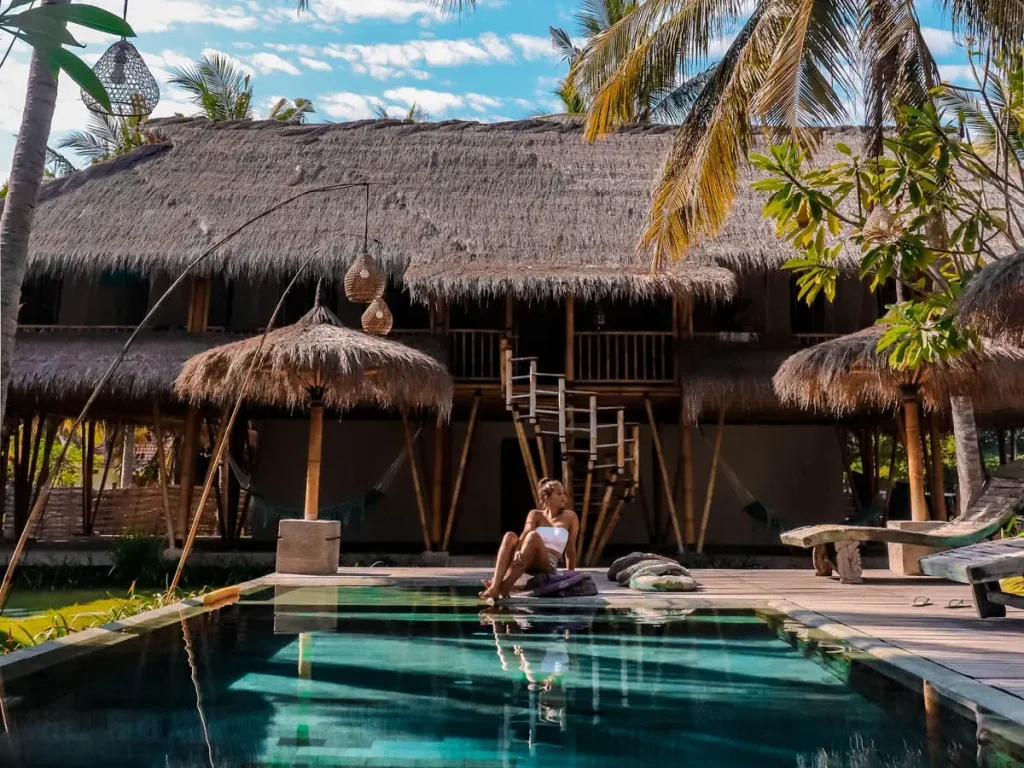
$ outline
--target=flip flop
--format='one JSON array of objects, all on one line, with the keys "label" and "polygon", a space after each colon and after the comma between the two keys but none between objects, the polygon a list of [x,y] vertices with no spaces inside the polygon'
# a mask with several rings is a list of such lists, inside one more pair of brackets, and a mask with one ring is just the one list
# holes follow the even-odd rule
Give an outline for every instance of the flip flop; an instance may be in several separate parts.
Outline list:
[{"label": "flip flop", "polygon": [[951,609],[969,608],[974,606],[971,602],[962,598],[953,598],[948,601],[946,608]]},{"label": "flip flop", "polygon": [[919,596],[914,598],[912,603],[912,607],[924,607],[932,605],[932,601],[929,597],[925,596]]}]

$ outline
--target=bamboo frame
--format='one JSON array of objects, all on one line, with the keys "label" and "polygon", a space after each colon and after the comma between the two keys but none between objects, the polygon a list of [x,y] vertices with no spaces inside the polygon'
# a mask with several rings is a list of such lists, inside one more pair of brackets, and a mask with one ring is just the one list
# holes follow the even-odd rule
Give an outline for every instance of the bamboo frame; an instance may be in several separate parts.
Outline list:
[{"label": "bamboo frame", "polygon": [[648,417],[659,470],[664,489],[678,551],[681,554],[684,550],[684,546],[669,476],[666,465],[661,442],[650,399],[644,396],[644,404]]},{"label": "bamboo frame", "polygon": [[415,451],[415,442],[409,424],[407,414],[403,413],[402,419],[408,458],[410,466],[424,543],[425,551],[431,551],[429,531],[427,520],[426,503],[420,479],[417,457]]},{"label": "bamboo frame", "polygon": [[479,393],[474,396],[461,454],[455,482],[452,493],[441,547],[441,551],[447,551],[452,533],[456,513],[458,508],[465,470],[467,466],[468,458],[477,419],[480,399]]},{"label": "bamboo frame", "polygon": [[904,418],[906,437],[906,451],[908,463],[908,472],[911,494],[911,512],[913,521],[925,521],[929,519],[927,504],[925,496],[924,471],[921,443],[920,414],[920,401],[919,392],[916,387],[905,387],[902,391]]},{"label": "bamboo frame", "polygon": [[517,408],[513,407],[512,412],[513,422],[527,474],[527,477],[531,487],[531,493],[533,497],[535,505],[539,507],[538,485],[539,483],[530,447],[526,435],[522,420]]},{"label": "bamboo frame", "polygon": [[168,548],[173,549],[174,545],[175,534],[170,504],[168,474],[164,446],[164,436],[159,401],[154,398],[153,405],[154,428],[156,433],[158,472],[162,500],[168,537]]},{"label": "bamboo frame", "polygon": [[323,406],[319,397],[315,397],[310,408],[307,465],[304,504],[304,519],[308,521],[314,521],[318,519],[320,477],[321,471],[323,422]]},{"label": "bamboo frame", "polygon": [[697,552],[702,554],[704,545],[709,516],[714,494],[716,478],[724,430],[725,409],[723,405],[719,410],[717,428],[713,447],[712,458],[705,498],[697,546]]}]

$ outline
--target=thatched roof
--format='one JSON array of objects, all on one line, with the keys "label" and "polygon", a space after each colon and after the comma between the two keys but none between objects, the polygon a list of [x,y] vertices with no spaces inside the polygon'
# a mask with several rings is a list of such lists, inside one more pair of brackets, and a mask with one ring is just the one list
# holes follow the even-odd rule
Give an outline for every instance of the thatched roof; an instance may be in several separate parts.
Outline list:
[{"label": "thatched roof", "polygon": [[[13,397],[60,400],[87,396],[97,384],[130,335],[127,331],[83,331],[55,329],[44,331],[18,330],[10,386]],[[174,394],[174,382],[186,360],[202,351],[239,339],[237,335],[219,333],[150,332],[140,334],[104,389],[103,395],[135,400],[142,400]]]},{"label": "thatched roof", "polygon": [[844,413],[863,408],[895,409],[901,401],[901,386],[919,385],[926,404],[933,409],[944,409],[950,394],[970,395],[982,409],[1017,406],[1024,394],[1024,351],[986,339],[982,351],[969,352],[946,363],[923,366],[915,370],[893,370],[888,363],[888,351],[878,353],[876,345],[885,331],[885,326],[876,325],[863,330],[821,343],[792,355],[783,362],[773,379],[774,388],[782,403],[837,413]]},{"label": "thatched roof", "polygon": [[254,359],[259,356],[245,395],[248,403],[293,409],[310,405],[310,389],[321,388],[323,405],[336,409],[347,409],[361,404],[402,410],[431,409],[446,417],[450,411],[454,383],[446,368],[432,357],[399,343],[345,327],[332,312],[318,302],[295,324],[272,330],[264,340],[259,336],[224,345],[199,354],[185,364],[176,382],[178,395],[193,402],[232,403]]},{"label": "thatched roof", "polygon": [[970,280],[959,300],[957,307],[959,322],[983,335],[1013,344],[1024,346],[1024,249],[988,265]]},{"label": "thatched roof", "polygon": [[[689,261],[653,278],[647,274],[648,256],[635,251],[654,183],[676,128],[656,125],[629,128],[592,144],[583,143],[580,126],[536,120],[489,124],[455,121],[416,124],[389,120],[295,126],[273,121],[211,123],[198,117],[151,120],[149,130],[166,140],[43,186],[36,214],[30,257],[32,269],[68,273],[113,269],[178,272],[191,258],[258,212],[303,190],[329,183],[372,181],[370,233],[382,241],[379,256],[394,273],[403,273],[414,296],[436,290],[454,296],[513,289],[532,297],[573,290],[585,297],[600,292],[633,295],[682,291],[712,298],[728,295],[733,285],[731,276],[717,267],[760,269],[779,266],[793,254],[760,214],[765,197],[743,184],[732,218],[718,237],[694,250]],[[203,269],[218,276],[289,274],[313,251],[319,251],[311,272],[337,279],[360,246],[359,240],[339,234],[363,232],[362,194],[356,190],[308,196],[253,226],[210,258]],[[833,137],[856,145],[860,138],[852,128]],[[837,159],[823,150],[822,164]],[[858,253],[844,257],[856,264]]]},{"label": "thatched roof", "polygon": [[684,418],[691,422],[711,418],[723,406],[731,416],[739,412],[778,411],[781,405],[772,388],[772,378],[782,362],[793,351],[757,345],[693,342],[682,341],[677,359],[679,364]]}]

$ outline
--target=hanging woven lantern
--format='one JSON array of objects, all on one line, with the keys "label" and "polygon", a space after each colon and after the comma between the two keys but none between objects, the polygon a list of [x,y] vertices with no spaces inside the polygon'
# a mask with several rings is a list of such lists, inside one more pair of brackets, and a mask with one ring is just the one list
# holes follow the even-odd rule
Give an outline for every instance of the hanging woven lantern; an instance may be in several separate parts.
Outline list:
[{"label": "hanging woven lantern", "polygon": [[381,298],[384,293],[386,285],[386,276],[369,253],[364,253],[357,257],[345,275],[344,284],[346,298],[351,301],[359,303],[369,303]]},{"label": "hanging woven lantern", "polygon": [[898,223],[885,206],[879,203],[870,212],[862,230],[863,236],[866,242],[876,244],[894,242],[899,236],[899,227]]},{"label": "hanging woven lantern", "polygon": [[363,314],[361,320],[363,329],[368,333],[381,336],[387,335],[391,330],[393,326],[393,317],[387,305],[383,299],[379,298],[371,302]]},{"label": "hanging woven lantern", "polygon": [[[129,42],[123,39],[111,46],[93,67],[93,71],[105,88],[111,103],[111,114],[120,117],[143,117],[151,113],[159,101],[160,93],[158,85],[137,49]],[[91,111],[106,114],[107,110],[83,89],[82,100]]]}]

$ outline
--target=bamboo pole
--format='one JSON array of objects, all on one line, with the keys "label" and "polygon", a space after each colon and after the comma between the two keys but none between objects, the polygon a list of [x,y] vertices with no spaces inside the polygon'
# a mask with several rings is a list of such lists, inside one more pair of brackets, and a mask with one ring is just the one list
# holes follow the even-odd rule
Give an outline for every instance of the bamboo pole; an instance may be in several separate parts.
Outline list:
[{"label": "bamboo pole", "polygon": [[512,412],[513,422],[523,458],[535,505],[539,507],[538,485],[539,481],[533,461],[531,450],[525,432],[521,417],[518,412],[518,409],[513,408]]},{"label": "bamboo pole", "polygon": [[323,414],[323,406],[320,397],[314,396],[310,410],[307,467],[304,506],[304,519],[308,521],[315,521],[318,517],[322,448]]},{"label": "bamboo pole", "polygon": [[154,426],[156,433],[156,447],[160,487],[168,538],[168,548],[173,550],[175,538],[174,527],[170,504],[168,482],[168,469],[166,465],[166,460],[164,446],[164,436],[159,401],[154,398],[153,403]]},{"label": "bamboo pole", "polygon": [[435,423],[433,430],[433,439],[431,473],[431,484],[430,531],[432,543],[436,545],[440,545],[443,534],[443,502],[446,436],[445,432],[446,426],[440,423]]},{"label": "bamboo pole", "polygon": [[578,535],[579,548],[582,549],[590,507],[593,482],[594,464],[594,460],[588,460],[587,472],[584,487],[584,491]]},{"label": "bamboo pole", "polygon": [[924,471],[921,442],[919,392],[917,387],[903,387],[902,393],[906,438],[906,448],[911,496],[911,512],[913,521],[925,521],[929,519],[925,494]]},{"label": "bamboo pole", "polygon": [[541,426],[538,424],[534,425],[536,446],[539,459],[540,469],[540,474],[538,479],[549,477],[549,469],[547,461],[546,447],[543,437],[540,432]]},{"label": "bamboo pole", "polygon": [[402,419],[408,458],[412,476],[418,511],[424,543],[425,551],[431,551],[429,531],[427,520],[426,501],[424,497],[416,455],[414,441],[409,425],[407,414],[403,413]]},{"label": "bamboo pole", "polygon": [[89,523],[92,506],[92,487],[94,463],[95,433],[95,422],[91,420],[82,424],[83,441],[82,460],[82,479],[83,483],[82,500],[83,512],[82,525],[82,534],[90,534]]},{"label": "bamboo pole", "polygon": [[198,441],[200,422],[200,414],[195,407],[189,406],[186,412],[184,430],[184,436],[181,454],[182,459],[179,484],[179,495],[177,509],[177,530],[183,533],[189,528],[189,516],[191,511],[192,491],[195,479],[195,465],[198,452]]},{"label": "bamboo pole", "polygon": [[572,292],[565,294],[565,355],[564,364],[565,380],[571,382],[575,379],[574,361],[575,317],[575,304]]},{"label": "bamboo pole", "polygon": [[644,402],[648,417],[659,470],[666,497],[673,529],[679,554],[685,550],[676,511],[675,502],[672,496],[671,485],[665,461],[660,438],[651,403],[649,397],[644,397]]},{"label": "bamboo pole", "polygon": [[89,523],[89,533],[92,533],[101,503],[112,462],[113,451],[118,441],[122,427],[122,423],[120,420],[116,423],[114,431],[108,444],[110,449],[106,452],[106,458],[95,502],[93,506]]},{"label": "bamboo pole", "polygon": [[448,548],[460,497],[464,475],[467,466],[468,458],[478,414],[478,408],[481,394],[477,393],[474,398],[470,413],[466,434],[464,440],[455,482],[450,503],[441,549],[448,552]]},{"label": "bamboo pole", "polygon": [[[695,530],[695,495],[692,424],[683,422],[681,426],[681,450],[683,466],[683,491],[684,521],[686,533],[686,543],[692,544],[696,541]],[[677,527],[679,523],[673,519],[673,527]]]},{"label": "bamboo pole", "polygon": [[946,507],[944,491],[944,466],[942,450],[942,438],[939,420],[940,416],[937,412],[933,412],[929,420],[929,428],[931,447],[932,471],[932,495],[933,505],[932,510],[935,520],[948,521],[948,512]]},{"label": "bamboo pole", "polygon": [[591,565],[593,555],[603,529],[604,522],[613,493],[615,485],[613,480],[609,480],[606,484],[605,491],[602,500],[599,513],[592,532],[590,545],[587,549],[585,561],[587,565]]},{"label": "bamboo pole", "polygon": [[598,562],[614,531],[619,521],[626,499],[625,492],[619,499],[602,533],[592,558],[589,562],[592,565]]},{"label": "bamboo pole", "polygon": [[697,552],[702,554],[715,487],[716,478],[724,430],[725,407],[721,406],[719,412],[717,428],[713,446],[712,459],[708,480],[699,535],[697,543]]}]

